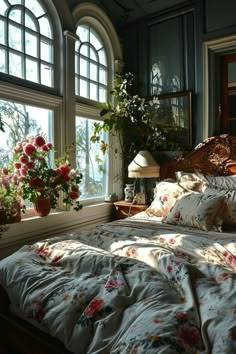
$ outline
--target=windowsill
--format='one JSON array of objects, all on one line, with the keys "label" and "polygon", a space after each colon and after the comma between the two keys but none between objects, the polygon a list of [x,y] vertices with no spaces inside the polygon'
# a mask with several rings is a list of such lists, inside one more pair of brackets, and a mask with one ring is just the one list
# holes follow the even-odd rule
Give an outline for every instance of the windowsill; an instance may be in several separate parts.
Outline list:
[{"label": "windowsill", "polygon": [[113,204],[104,202],[99,204],[84,206],[79,212],[71,211],[58,211],[50,213],[47,217],[29,216],[25,215],[20,223],[10,224],[10,229],[2,234],[0,241],[0,251],[5,248],[9,248],[8,252],[4,252],[4,255],[0,252],[0,258],[10,253],[10,249],[14,250],[25,244],[33,243],[43,239],[65,233],[72,229],[76,229],[80,230],[89,228],[104,223],[109,222],[111,219]]}]

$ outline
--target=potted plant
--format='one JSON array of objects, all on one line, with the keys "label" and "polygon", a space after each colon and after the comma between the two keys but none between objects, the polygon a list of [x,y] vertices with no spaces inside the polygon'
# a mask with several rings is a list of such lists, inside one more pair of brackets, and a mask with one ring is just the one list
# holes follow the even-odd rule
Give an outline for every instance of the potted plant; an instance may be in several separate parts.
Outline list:
[{"label": "potted plant", "polygon": [[[76,170],[70,168],[69,157],[69,151],[63,156],[52,162],[52,156],[54,149],[53,144],[49,142],[42,136],[33,136],[24,139],[15,146],[14,151],[12,169],[14,172],[15,183],[21,190],[22,199],[32,202],[34,205],[36,210],[40,216],[45,216],[49,213],[51,208],[56,208],[59,196],[62,195],[62,198],[64,205],[72,207],[73,210],[78,211],[82,208],[79,199],[80,195],[79,184],[82,178],[82,174]],[[45,208],[42,210],[42,204]]]},{"label": "potted plant", "polygon": [[169,130],[171,114],[163,120],[163,112],[159,110],[161,119],[158,119],[158,110],[153,107],[158,104],[153,99],[152,103],[145,98],[130,92],[133,90],[134,76],[132,73],[123,73],[125,74],[116,73],[114,81],[114,87],[111,93],[114,99],[114,103],[106,102],[103,104],[100,115],[106,118],[100,123],[95,123],[93,135],[91,137],[91,142],[100,142],[101,150],[105,153],[110,146],[100,138],[100,131],[106,131],[116,135],[120,142],[120,151],[124,164],[124,176],[127,176],[127,168],[129,164],[140,150],[149,150],[155,156],[159,151],[168,150],[179,150],[180,146],[174,139],[173,131]]}]

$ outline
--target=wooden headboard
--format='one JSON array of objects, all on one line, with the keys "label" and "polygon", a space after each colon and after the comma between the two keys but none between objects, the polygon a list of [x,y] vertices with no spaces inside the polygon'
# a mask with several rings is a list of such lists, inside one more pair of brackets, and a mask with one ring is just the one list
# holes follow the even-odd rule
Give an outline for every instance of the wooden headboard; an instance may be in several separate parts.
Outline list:
[{"label": "wooden headboard", "polygon": [[232,175],[236,174],[236,137],[226,134],[223,135],[215,136],[209,138],[205,140],[201,143],[196,146],[194,150],[183,157],[179,157],[177,160],[165,163],[160,166],[160,179],[171,178],[175,179],[175,171],[194,172],[198,172],[202,173],[206,175]]}]

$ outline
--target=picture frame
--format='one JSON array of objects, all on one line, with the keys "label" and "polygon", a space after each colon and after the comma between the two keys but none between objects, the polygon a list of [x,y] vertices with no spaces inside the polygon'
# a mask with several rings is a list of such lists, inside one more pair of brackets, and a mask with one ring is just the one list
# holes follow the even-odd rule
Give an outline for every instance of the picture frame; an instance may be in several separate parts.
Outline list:
[{"label": "picture frame", "polygon": [[183,149],[187,150],[192,149],[192,91],[180,91],[178,92],[174,92],[151,96],[146,98],[146,102],[149,106],[149,111],[151,114],[152,125],[158,129],[165,132],[167,136],[178,144]]}]

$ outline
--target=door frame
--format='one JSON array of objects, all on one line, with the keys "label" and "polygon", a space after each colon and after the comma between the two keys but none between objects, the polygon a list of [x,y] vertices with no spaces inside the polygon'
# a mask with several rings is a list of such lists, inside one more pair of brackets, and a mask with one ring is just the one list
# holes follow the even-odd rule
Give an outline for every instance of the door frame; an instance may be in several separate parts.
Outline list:
[{"label": "door frame", "polygon": [[215,101],[214,82],[213,84],[214,76],[214,71],[215,65],[216,55],[226,52],[230,50],[236,50],[236,35],[229,36],[211,40],[203,42],[203,113],[204,117],[203,126],[203,139],[208,138],[213,132],[209,130],[213,124],[214,117],[213,116]]}]

